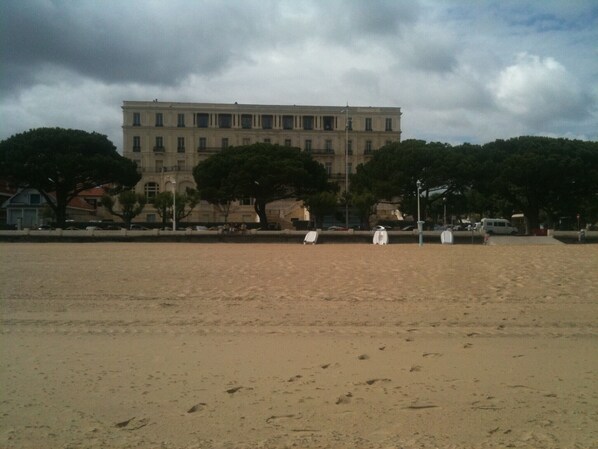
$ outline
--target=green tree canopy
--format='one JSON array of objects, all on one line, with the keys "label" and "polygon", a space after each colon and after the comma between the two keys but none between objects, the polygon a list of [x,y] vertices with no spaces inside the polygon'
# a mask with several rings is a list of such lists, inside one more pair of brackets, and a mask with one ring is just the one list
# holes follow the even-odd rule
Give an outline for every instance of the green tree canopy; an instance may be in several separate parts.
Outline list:
[{"label": "green tree canopy", "polygon": [[[398,205],[402,211],[415,216],[417,208],[417,181],[421,180],[423,197],[421,202],[424,217],[427,203],[431,201],[429,194],[434,191],[442,191],[443,195],[456,191],[461,188],[461,181],[456,175],[455,169],[457,162],[450,145],[439,143],[427,143],[421,140],[407,140],[400,143],[393,143],[382,148],[374,153],[372,159],[366,163],[358,166],[355,174],[351,175],[351,191],[358,195],[371,194],[381,202],[389,202]],[[431,199],[441,201],[443,196]]]},{"label": "green tree canopy", "polygon": [[314,218],[315,227],[320,229],[323,225],[324,216],[331,215],[335,213],[338,202],[337,194],[331,191],[323,191],[307,196],[303,201],[304,205]]},{"label": "green tree canopy", "polygon": [[330,189],[325,168],[308,154],[299,150],[300,149],[262,143],[258,143],[248,146],[232,147],[222,151],[201,162],[194,168],[193,173],[201,198],[213,204],[220,204],[244,198],[255,198],[254,208],[263,226],[267,226],[266,205],[272,201],[290,198],[303,199],[312,194]]},{"label": "green tree canopy", "polygon": [[509,203],[513,212],[522,212],[526,217],[530,228],[537,228],[542,214],[553,224],[559,216],[573,217],[578,214],[584,214],[586,220],[591,217],[591,204],[598,200],[598,143],[556,138],[524,136],[507,140],[499,140],[484,145],[479,156],[478,175],[475,185],[476,189],[484,193],[497,195]]},{"label": "green tree canopy", "polygon": [[17,187],[31,187],[37,189],[55,213],[57,226],[64,226],[66,219],[66,210],[68,203],[82,191],[100,185],[111,184],[118,188],[132,188],[141,178],[134,162],[118,154],[115,147],[106,136],[94,132],[90,133],[85,131],[59,128],[40,128],[14,135],[0,143],[0,175]]},{"label": "green tree canopy", "polygon": [[176,222],[179,223],[185,218],[189,216],[194,208],[200,202],[199,192],[194,189],[187,189],[185,193],[181,193],[177,192],[174,197],[172,192],[168,191],[161,192],[157,194],[152,203],[161,219],[164,226],[168,218],[173,216],[174,200],[176,197]]},{"label": "green tree canopy", "polygon": [[132,190],[125,190],[117,194],[119,209],[115,210],[115,202],[113,197],[109,195],[104,195],[101,200],[102,205],[113,215],[120,217],[123,221],[127,229],[130,227],[132,219],[141,213],[146,203],[145,195],[136,193]]},{"label": "green tree canopy", "polygon": [[399,203],[401,210],[414,216],[417,206],[416,183],[419,178],[422,184],[422,196],[420,200],[424,218],[429,212],[438,217],[445,201],[453,214],[476,212],[486,216],[495,215],[510,218],[513,213],[522,213],[527,217],[529,229],[537,228],[542,218],[554,224],[560,216],[574,217],[579,213],[584,223],[598,220],[598,143],[556,138],[524,136],[507,140],[499,140],[480,146],[465,144],[455,147],[444,144],[412,140],[391,144],[375,152],[371,160],[357,167],[356,174],[351,177],[351,191],[358,194],[370,192],[379,200]]}]

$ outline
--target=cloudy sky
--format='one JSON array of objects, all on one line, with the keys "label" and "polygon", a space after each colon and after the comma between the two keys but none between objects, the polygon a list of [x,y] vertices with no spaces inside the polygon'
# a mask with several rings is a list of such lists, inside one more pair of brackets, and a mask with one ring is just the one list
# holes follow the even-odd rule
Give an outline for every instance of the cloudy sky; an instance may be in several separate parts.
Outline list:
[{"label": "cloudy sky", "polygon": [[57,126],[101,132],[122,148],[121,107],[123,100],[150,100],[196,102],[375,106],[401,106],[403,113],[403,137],[458,144],[464,142],[479,143],[522,135],[543,135],[598,140],[598,1],[592,0],[227,0],[2,0],[0,7],[1,56],[0,67],[0,139],[34,127]]}]

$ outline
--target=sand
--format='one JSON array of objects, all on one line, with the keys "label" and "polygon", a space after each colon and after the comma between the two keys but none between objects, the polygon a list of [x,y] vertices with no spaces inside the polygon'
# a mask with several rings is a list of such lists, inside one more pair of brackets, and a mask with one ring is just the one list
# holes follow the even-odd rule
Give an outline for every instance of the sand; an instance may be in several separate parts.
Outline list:
[{"label": "sand", "polygon": [[117,243],[51,244],[0,243],[1,341],[0,448],[525,448],[598,448],[598,249],[593,245],[540,246],[396,245],[335,244],[310,246],[290,244],[121,244]]}]

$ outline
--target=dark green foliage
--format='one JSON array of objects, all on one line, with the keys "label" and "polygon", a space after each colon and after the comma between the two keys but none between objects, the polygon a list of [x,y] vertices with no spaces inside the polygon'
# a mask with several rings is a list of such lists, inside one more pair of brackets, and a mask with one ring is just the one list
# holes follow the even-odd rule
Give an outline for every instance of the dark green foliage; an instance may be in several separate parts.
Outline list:
[{"label": "dark green foliage", "polygon": [[317,192],[330,189],[325,168],[307,154],[298,149],[262,143],[258,143],[253,145],[229,148],[199,163],[194,169],[193,173],[201,198],[213,204],[222,204],[244,198],[255,198],[254,208],[263,226],[267,226],[266,204],[276,200],[291,198],[303,199]]},{"label": "dark green foliage", "polygon": [[[199,192],[193,189],[188,189],[184,194],[176,192],[176,220],[178,224],[185,218],[190,215],[195,206],[200,202]],[[172,218],[173,214],[174,198],[172,192],[168,191],[158,193],[152,203],[161,219],[164,226],[168,218]]]},{"label": "dark green foliage", "polygon": [[370,192],[380,200],[396,203],[402,211],[415,216],[417,206],[416,183],[418,179],[422,181],[422,196],[420,200],[424,217],[438,217],[445,200],[451,214],[477,213],[484,216],[499,216],[510,218],[513,213],[522,213],[527,217],[529,229],[537,228],[542,218],[552,225],[560,216],[573,217],[580,213],[583,223],[598,221],[598,143],[558,138],[536,137],[520,137],[507,140],[499,140],[480,146],[465,144],[455,147],[444,144],[410,140],[386,146],[377,151],[369,162],[359,166],[351,179],[351,190],[355,193]]},{"label": "dark green foliage", "polygon": [[127,230],[130,226],[132,219],[141,213],[146,203],[146,199],[144,195],[135,193],[133,190],[124,190],[118,194],[119,211],[114,209],[115,203],[113,196],[107,195],[103,196],[101,202],[104,207],[113,215],[120,217],[123,221]]},{"label": "dark green foliage", "polygon": [[351,191],[358,194],[369,192],[380,200],[397,204],[402,211],[415,216],[417,208],[417,179],[422,182],[422,208],[424,217],[430,199],[429,194],[434,191],[441,190],[448,193],[460,192],[463,183],[457,176],[458,157],[448,144],[436,143],[429,143],[419,140],[407,140],[400,143],[396,143],[386,146],[375,152],[372,158],[368,163],[358,166],[355,174],[351,176]]},{"label": "dark green foliage", "polygon": [[311,216],[314,217],[316,228],[322,228],[324,216],[334,214],[338,203],[338,198],[335,192],[325,191],[324,192],[320,192],[307,196],[303,201]]},{"label": "dark green foliage", "polygon": [[500,140],[484,145],[480,155],[479,178],[475,185],[478,191],[488,194],[493,194],[507,201],[513,212],[523,212],[528,221],[528,226],[532,229],[538,227],[541,215],[545,216],[549,223],[553,223],[561,216],[574,216],[579,213],[592,220],[590,205],[598,199],[598,143],[557,138],[537,137],[519,137],[504,141]]},{"label": "dark green foliage", "polygon": [[66,218],[66,209],[68,202],[84,190],[106,184],[112,184],[117,188],[132,188],[141,178],[134,162],[118,154],[114,145],[104,135],[77,130],[57,128],[39,128],[15,135],[0,143],[0,176],[5,178],[15,186],[35,188],[42,194],[54,212],[58,226],[64,226]]}]

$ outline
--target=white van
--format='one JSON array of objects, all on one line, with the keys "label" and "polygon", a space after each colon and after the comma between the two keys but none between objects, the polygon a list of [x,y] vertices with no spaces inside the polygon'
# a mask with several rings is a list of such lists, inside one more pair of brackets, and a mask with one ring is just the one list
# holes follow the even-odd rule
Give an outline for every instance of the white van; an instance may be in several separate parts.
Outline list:
[{"label": "white van", "polygon": [[488,234],[493,234],[512,235],[518,233],[518,229],[512,225],[509,221],[505,219],[493,218],[483,218],[481,222],[480,230]]}]

